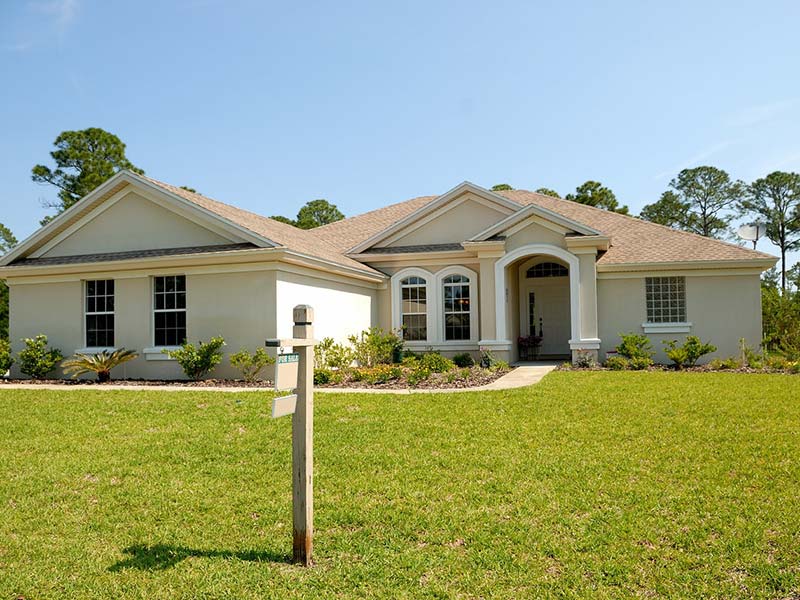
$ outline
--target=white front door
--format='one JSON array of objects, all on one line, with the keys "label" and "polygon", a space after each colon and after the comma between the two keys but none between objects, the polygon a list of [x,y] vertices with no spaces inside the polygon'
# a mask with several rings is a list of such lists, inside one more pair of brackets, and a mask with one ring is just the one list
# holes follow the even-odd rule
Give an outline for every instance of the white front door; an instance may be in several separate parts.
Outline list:
[{"label": "white front door", "polygon": [[522,335],[543,335],[539,355],[569,355],[570,315],[569,281],[567,277],[551,277],[524,281],[520,288],[521,293],[520,304],[520,322]]}]

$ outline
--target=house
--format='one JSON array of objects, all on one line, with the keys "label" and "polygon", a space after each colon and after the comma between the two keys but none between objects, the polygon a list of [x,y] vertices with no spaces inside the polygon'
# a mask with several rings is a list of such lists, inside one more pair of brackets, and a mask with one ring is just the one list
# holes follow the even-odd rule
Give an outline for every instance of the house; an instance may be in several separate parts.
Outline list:
[{"label": "house", "polygon": [[[372,326],[401,330],[409,349],[435,349],[449,355],[487,348],[509,362],[518,359],[518,337],[541,335],[540,357],[569,358],[583,352],[602,357],[618,343],[620,331],[648,333],[663,360],[662,341],[696,334],[718,346],[717,356],[736,354],[740,337],[755,347],[761,340],[760,273],[776,264],[774,256],[572,202],[522,190],[493,192],[466,182],[441,195],[413,198],[307,232],[144,176],[122,171],[28,238],[0,260],[0,275],[10,286],[11,336],[15,351],[21,349],[20,339],[42,333],[66,355],[111,347],[135,349],[142,356],[122,367],[124,377],[180,378],[180,369],[161,349],[222,334],[230,352],[261,346],[266,338],[291,336],[291,307],[302,302],[316,308],[316,336],[340,339]],[[234,376],[226,360],[217,374]]]}]

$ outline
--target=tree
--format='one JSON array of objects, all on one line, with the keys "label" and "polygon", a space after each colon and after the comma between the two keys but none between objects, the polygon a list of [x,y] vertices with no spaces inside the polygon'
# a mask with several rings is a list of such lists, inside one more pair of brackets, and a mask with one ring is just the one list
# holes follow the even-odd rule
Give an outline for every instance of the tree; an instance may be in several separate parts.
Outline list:
[{"label": "tree", "polygon": [[[721,238],[729,234],[729,226],[733,216],[731,211],[744,196],[747,188],[741,181],[733,181],[726,171],[710,166],[701,166],[683,170],[668,184],[677,196],[677,202],[681,203],[686,216],[677,224],[682,229],[708,237]],[[650,205],[642,211],[648,214],[659,211]]]},{"label": "tree", "polygon": [[791,268],[786,272],[786,276],[787,280],[792,287],[793,285],[795,293],[800,293],[800,261]]},{"label": "tree", "polygon": [[781,290],[786,291],[787,276],[786,253],[800,247],[800,174],[775,171],[755,181],[749,186],[747,195],[739,204],[740,212],[755,216],[766,223],[766,237],[780,249],[781,257]]},{"label": "tree", "polygon": [[683,202],[678,194],[670,190],[668,190],[662,193],[661,197],[657,202],[644,206],[640,215],[642,219],[670,227],[687,230],[692,230],[690,227],[690,221],[692,216],[689,211],[690,207],[689,202]]},{"label": "tree", "polygon": [[317,199],[306,203],[298,212],[296,220],[293,220],[287,217],[278,215],[270,217],[271,219],[303,229],[311,229],[343,219],[344,215],[338,210],[337,206],[330,203],[324,199]]},{"label": "tree", "polygon": [[[45,206],[57,209],[57,214],[69,208],[86,195],[121,170],[127,169],[140,174],[145,172],[134,165],[125,157],[125,144],[115,135],[99,128],[89,128],[84,130],[63,132],[53,141],[56,149],[50,153],[55,163],[55,169],[39,164],[32,168],[32,180],[38,183],[54,185],[59,189],[57,202],[46,202]],[[53,217],[48,217],[43,223],[49,220]]]},{"label": "tree", "polygon": [[510,185],[506,183],[500,183],[502,184],[497,184],[491,187],[491,191],[507,191],[515,189]]},{"label": "tree", "polygon": [[589,180],[576,188],[575,194],[568,194],[565,199],[588,205],[623,214],[628,214],[628,206],[620,206],[614,193],[608,188],[602,185],[600,182]]},{"label": "tree", "polygon": [[[4,282],[0,280],[0,339],[8,339],[9,335],[9,297],[8,288]],[[13,247],[17,244],[17,240],[13,234],[7,227],[0,223],[0,256],[4,255]]]},{"label": "tree", "polygon": [[544,195],[556,198],[561,198],[560,194],[557,192],[551,189],[544,187],[543,187],[536,189],[535,192]]}]

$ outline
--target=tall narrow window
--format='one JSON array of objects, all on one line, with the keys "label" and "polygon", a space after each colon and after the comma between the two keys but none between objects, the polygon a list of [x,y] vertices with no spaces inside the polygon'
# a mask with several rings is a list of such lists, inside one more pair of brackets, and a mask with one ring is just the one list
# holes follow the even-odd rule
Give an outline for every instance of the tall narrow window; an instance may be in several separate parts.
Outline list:
[{"label": "tall narrow window", "polygon": [[402,299],[401,310],[401,322],[403,339],[407,341],[427,341],[427,282],[423,277],[411,276],[401,280],[401,295]]},{"label": "tall narrow window", "polygon": [[186,280],[184,275],[176,276],[160,276],[154,278],[154,342],[156,346],[174,346],[182,344],[186,339]]},{"label": "tall narrow window", "polygon": [[685,277],[646,277],[646,293],[647,323],[686,323],[686,308]]},{"label": "tall narrow window", "polygon": [[109,347],[114,347],[114,280],[92,280],[86,282],[85,293],[85,343],[88,348]]},{"label": "tall narrow window", "polygon": [[445,341],[469,340],[471,335],[470,318],[470,282],[468,277],[458,274],[446,276],[443,281],[444,316],[445,334]]}]

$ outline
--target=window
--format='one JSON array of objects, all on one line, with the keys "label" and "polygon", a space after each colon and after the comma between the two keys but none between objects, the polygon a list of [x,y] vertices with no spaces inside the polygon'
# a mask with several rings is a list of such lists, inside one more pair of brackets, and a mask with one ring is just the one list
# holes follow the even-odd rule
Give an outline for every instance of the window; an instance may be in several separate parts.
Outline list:
[{"label": "window", "polygon": [[470,317],[470,281],[468,277],[458,274],[446,276],[443,280],[444,320],[445,341],[460,340],[469,340],[471,336]]},{"label": "window", "polygon": [[186,339],[186,280],[184,275],[176,276],[162,276],[154,278],[154,341],[156,346],[176,346],[182,344]]},{"label": "window", "polygon": [[400,283],[402,300],[401,307],[401,317],[402,333],[404,341],[427,341],[427,282],[423,277],[411,276],[402,279]]},{"label": "window", "polygon": [[646,284],[647,323],[686,323],[685,277],[646,277]]},{"label": "window", "polygon": [[85,292],[85,343],[88,348],[109,347],[114,347],[114,280],[92,280],[86,281]]},{"label": "window", "polygon": [[542,262],[530,267],[526,272],[526,278],[564,277],[568,276],[568,271],[567,267],[561,265],[553,262]]}]

